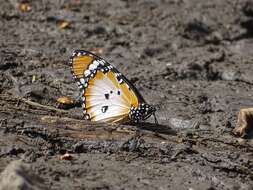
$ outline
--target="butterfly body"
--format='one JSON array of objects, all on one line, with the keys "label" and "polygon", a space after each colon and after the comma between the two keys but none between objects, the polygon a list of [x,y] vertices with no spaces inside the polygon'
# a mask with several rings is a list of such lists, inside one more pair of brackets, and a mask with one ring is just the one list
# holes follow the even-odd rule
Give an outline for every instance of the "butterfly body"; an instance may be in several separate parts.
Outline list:
[{"label": "butterfly body", "polygon": [[136,122],[147,119],[151,115],[155,113],[155,108],[147,104],[136,88],[114,67],[103,59],[96,55],[90,52],[82,50],[75,50],[70,59],[70,63],[72,66],[72,73],[74,78],[77,82],[81,92],[83,112],[86,119],[93,121],[113,122],[119,122],[132,121]]}]

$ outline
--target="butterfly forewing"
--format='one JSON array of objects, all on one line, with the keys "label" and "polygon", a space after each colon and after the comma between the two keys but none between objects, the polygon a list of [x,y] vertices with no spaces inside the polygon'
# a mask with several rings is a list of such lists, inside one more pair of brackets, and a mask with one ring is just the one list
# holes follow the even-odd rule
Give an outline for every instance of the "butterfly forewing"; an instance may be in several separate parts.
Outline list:
[{"label": "butterfly forewing", "polygon": [[84,71],[88,69],[89,65],[92,63],[94,58],[91,56],[87,54],[88,55],[85,55],[81,56],[81,55],[77,53],[73,58],[71,62],[72,62],[72,72],[76,79],[79,80],[84,77]]}]

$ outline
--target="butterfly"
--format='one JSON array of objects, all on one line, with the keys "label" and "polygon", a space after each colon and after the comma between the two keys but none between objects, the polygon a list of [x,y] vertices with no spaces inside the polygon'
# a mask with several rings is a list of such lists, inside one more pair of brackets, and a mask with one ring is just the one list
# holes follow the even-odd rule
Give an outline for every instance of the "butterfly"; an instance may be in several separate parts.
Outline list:
[{"label": "butterfly", "polygon": [[156,108],[146,103],[146,102],[139,92],[130,81],[113,66],[102,58],[88,51],[82,50],[75,50],[71,56],[69,62],[71,66],[72,74],[80,89],[80,93],[83,111],[85,119],[95,121],[117,123],[132,121],[137,122],[145,120],[153,115],[156,123],[157,121],[155,116]]}]

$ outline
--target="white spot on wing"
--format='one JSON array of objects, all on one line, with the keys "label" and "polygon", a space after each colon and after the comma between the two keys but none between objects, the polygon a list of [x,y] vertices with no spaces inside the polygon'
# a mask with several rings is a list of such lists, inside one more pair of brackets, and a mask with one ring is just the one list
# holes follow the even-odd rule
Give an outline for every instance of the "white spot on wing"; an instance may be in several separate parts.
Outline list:
[{"label": "white spot on wing", "polygon": [[90,70],[86,70],[84,73],[85,77],[88,77],[90,74],[91,73]]},{"label": "white spot on wing", "polygon": [[94,70],[98,67],[96,65],[92,64],[89,65],[89,70]]},{"label": "white spot on wing", "polygon": [[100,64],[96,59],[93,63],[96,67]]},{"label": "white spot on wing", "polygon": [[98,60],[99,63],[103,66],[106,62],[103,60]]},{"label": "white spot on wing", "polygon": [[81,84],[85,84],[85,82],[83,78],[80,79]]}]

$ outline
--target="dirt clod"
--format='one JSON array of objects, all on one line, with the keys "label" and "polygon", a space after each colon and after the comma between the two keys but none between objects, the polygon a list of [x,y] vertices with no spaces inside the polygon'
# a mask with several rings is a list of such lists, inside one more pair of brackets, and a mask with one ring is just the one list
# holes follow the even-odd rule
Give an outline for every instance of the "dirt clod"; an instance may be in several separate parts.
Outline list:
[{"label": "dirt clod", "polygon": [[36,175],[32,172],[29,165],[25,164],[21,161],[14,161],[7,165],[4,171],[0,174],[1,178],[0,183],[0,189],[3,190],[20,190],[24,189],[31,190],[39,190],[46,189],[43,183],[43,180]]}]

